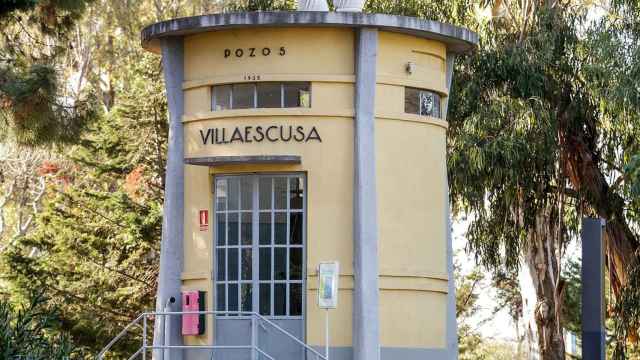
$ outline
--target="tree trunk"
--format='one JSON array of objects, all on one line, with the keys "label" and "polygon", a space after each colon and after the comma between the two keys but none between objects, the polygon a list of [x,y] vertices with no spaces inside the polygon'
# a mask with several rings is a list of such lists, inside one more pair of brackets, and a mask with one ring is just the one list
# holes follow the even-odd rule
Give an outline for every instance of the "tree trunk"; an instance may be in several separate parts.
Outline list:
[{"label": "tree trunk", "polygon": [[559,132],[561,151],[566,154],[565,171],[573,187],[595,211],[598,216],[603,218],[607,221],[605,231],[605,241],[607,260],[612,288],[614,295],[618,295],[622,287],[626,284],[629,269],[638,263],[637,253],[640,243],[632,231],[626,219],[624,199],[609,185],[601,167],[601,162],[597,143],[598,133],[597,120],[594,115],[598,113],[596,105],[572,96],[572,84],[566,83],[563,87],[563,95],[556,98],[561,100],[555,105],[559,112]]},{"label": "tree trunk", "polygon": [[[562,284],[558,275],[560,268],[556,254],[559,248],[560,242],[557,235],[557,216],[553,216],[553,210],[547,207],[536,216],[535,228],[529,231],[523,255],[524,273],[520,273],[520,281],[531,284],[530,295],[535,294],[535,299],[522,298],[525,309],[524,327],[529,341],[527,359],[558,360],[565,360],[565,354],[563,332],[561,321],[562,299]],[[524,286],[522,297],[526,297],[527,290]],[[537,344],[530,343],[537,340]]]}]

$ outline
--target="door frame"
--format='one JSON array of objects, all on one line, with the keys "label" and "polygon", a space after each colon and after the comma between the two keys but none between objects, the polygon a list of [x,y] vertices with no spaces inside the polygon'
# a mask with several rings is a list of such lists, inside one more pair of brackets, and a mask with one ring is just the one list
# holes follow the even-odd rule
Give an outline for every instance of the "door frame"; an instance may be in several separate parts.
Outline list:
[{"label": "door frame", "polygon": [[[218,269],[217,260],[216,242],[218,233],[217,228],[216,187],[217,179],[237,177],[237,178],[248,177],[255,179],[263,177],[280,177],[301,176],[303,180],[304,192],[302,208],[303,219],[302,230],[302,282],[301,286],[302,296],[302,307],[301,316],[263,316],[271,321],[284,320],[302,320],[302,332],[300,340],[306,343],[307,327],[307,270],[308,248],[307,244],[308,232],[307,220],[308,214],[308,173],[304,171],[283,171],[281,172],[259,172],[237,173],[220,173],[212,174],[211,179],[212,183],[211,187],[213,194],[210,206],[212,210],[212,232],[211,245],[212,277],[211,281],[213,310],[217,310],[217,286],[216,282]],[[252,311],[260,314],[259,303],[259,244],[257,240],[259,217],[255,215],[259,213],[259,192],[254,190],[259,187],[259,181],[254,181],[253,185],[252,214]],[[216,317],[214,315],[213,322],[214,335],[211,340],[215,343],[216,339],[215,335],[218,331]],[[238,311],[241,311],[241,299],[239,299]],[[248,319],[248,317],[237,316],[236,319]],[[287,296],[287,313],[289,310],[288,303],[290,296]],[[272,270],[274,265],[274,257],[271,258]],[[272,300],[276,298],[272,290]],[[287,278],[287,289],[290,283]],[[287,193],[287,201],[289,201],[289,193]],[[287,189],[290,184],[287,180]],[[241,278],[240,272],[237,279]],[[271,283],[275,282],[272,277]],[[239,245],[241,240],[239,235]],[[287,250],[287,260],[289,255]],[[287,275],[289,270],[287,266]]]}]

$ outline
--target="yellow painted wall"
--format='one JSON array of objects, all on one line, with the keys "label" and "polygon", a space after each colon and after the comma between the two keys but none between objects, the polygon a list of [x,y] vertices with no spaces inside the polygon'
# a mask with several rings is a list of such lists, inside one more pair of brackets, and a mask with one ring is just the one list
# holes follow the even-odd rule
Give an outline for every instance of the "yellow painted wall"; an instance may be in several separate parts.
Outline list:
[{"label": "yellow painted wall", "polygon": [[[317,264],[321,261],[337,259],[342,263],[342,273],[352,275],[352,256],[353,110],[353,32],[346,29],[303,29],[297,32],[286,29],[262,29],[258,31],[245,29],[203,34],[189,37],[185,40],[185,80],[184,87],[185,113],[184,117],[185,157],[276,154],[281,155],[301,155],[301,165],[252,165],[209,168],[185,165],[185,278],[204,276],[202,280],[184,280],[184,289],[200,286],[210,294],[212,290],[211,267],[213,263],[211,247],[214,229],[212,219],[210,231],[200,232],[198,226],[198,210],[208,208],[212,214],[212,175],[251,172],[306,172],[308,180],[307,239],[307,286],[307,342],[322,345],[325,333],[316,331],[316,319],[324,319],[315,304],[315,274]],[[244,82],[247,75],[259,75],[262,81],[312,81],[312,107],[307,109],[258,109],[211,112],[211,85],[216,84]],[[271,125],[301,125],[309,128],[315,125],[322,139],[323,143],[238,143],[223,145],[202,145],[199,130],[211,127],[232,129],[236,126],[267,126]],[[340,316],[335,316],[334,323],[336,333],[333,337],[334,345],[348,347],[351,343],[351,289],[342,289]],[[224,49],[271,47],[273,53],[268,57],[223,58]],[[213,340],[212,330],[208,327],[206,336],[188,339],[189,344]],[[287,55],[279,56],[274,51],[284,45]],[[338,51],[317,51],[321,47],[338,49]],[[212,310],[212,296],[208,306]]]},{"label": "yellow painted wall", "polygon": [[[381,346],[394,347],[442,348],[446,346],[447,281],[446,230],[445,206],[448,206],[446,194],[446,122],[438,119],[404,113],[404,86],[430,89],[446,95],[445,74],[446,49],[444,44],[395,33],[381,32],[379,38],[378,67],[376,97],[376,159],[379,238],[380,302],[380,326]],[[410,61],[417,65],[414,74],[407,74],[406,65]]]},{"label": "yellow painted wall", "polygon": [[[354,75],[353,40],[353,32],[349,29],[327,28],[300,28],[293,30],[289,28],[250,28],[204,33],[187,37],[185,41],[185,81],[190,81],[249,74],[303,74]],[[231,49],[234,54],[236,49],[243,49],[244,56],[239,58],[234,55],[224,58],[224,49]],[[270,56],[262,56],[260,52],[263,47],[268,47],[272,50]],[[255,57],[248,57],[249,48],[256,48]],[[280,47],[285,47],[286,55],[281,57],[278,53]]]},{"label": "yellow painted wall", "polygon": [[[306,341],[313,345],[324,345],[324,313],[316,306],[317,288],[316,266],[320,261],[339,260],[341,267],[339,308],[331,312],[332,346],[351,346],[352,295],[353,289],[353,194],[354,38],[352,30],[324,28],[285,29],[266,28],[226,30],[189,36],[185,40],[184,126],[185,157],[254,155],[299,155],[303,159],[300,165],[239,165],[210,168],[185,165],[184,289],[205,290],[209,295],[207,306],[212,310],[212,243],[213,239],[212,178],[217,174],[264,172],[305,172],[307,176],[307,278]],[[440,43],[394,33],[380,32],[376,109],[376,152],[379,234],[380,295],[381,341],[383,346],[404,347],[444,347],[447,285],[445,206],[445,155],[446,121],[404,113],[404,86],[428,88],[446,95],[444,72],[445,47]],[[310,81],[312,85],[312,107],[305,109],[252,109],[211,112],[211,84],[246,82],[247,76],[260,75],[260,81]],[[237,126],[266,126],[271,125],[316,127],[323,143],[271,142],[202,145],[199,130],[213,127],[231,129]],[[224,50],[266,46],[273,50],[269,57],[224,58]],[[202,209],[210,210],[210,230],[200,232],[197,212]],[[187,343],[203,343],[213,341],[213,330],[208,318],[207,335],[188,339]],[[408,60],[418,64],[416,73],[408,75],[404,69]],[[275,50],[284,45],[287,55],[279,56]]]},{"label": "yellow painted wall", "polygon": [[[444,44],[436,41],[423,39],[403,34],[387,32],[379,32],[379,47],[377,69],[379,83],[388,83],[396,85],[430,89],[444,94],[447,93],[445,82],[445,70],[446,48]],[[405,69],[408,62],[413,62],[416,66],[416,71],[412,74],[408,74]]]}]

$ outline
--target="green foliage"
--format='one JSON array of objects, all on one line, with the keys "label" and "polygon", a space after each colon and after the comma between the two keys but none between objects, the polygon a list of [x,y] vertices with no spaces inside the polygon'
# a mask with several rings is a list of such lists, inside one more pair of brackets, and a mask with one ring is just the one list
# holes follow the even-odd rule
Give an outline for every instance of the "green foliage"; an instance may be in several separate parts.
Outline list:
[{"label": "green foliage", "polygon": [[0,359],[53,360],[66,360],[77,357],[77,353],[66,336],[61,335],[55,331],[58,318],[57,310],[47,307],[44,296],[36,294],[29,297],[28,303],[18,309],[4,299],[0,299]]},{"label": "green foliage", "polygon": [[[109,114],[91,126],[90,130],[67,156],[72,162],[57,172],[34,230],[20,240],[15,248],[3,255],[5,267],[11,269],[8,276],[15,292],[24,293],[39,288],[49,296],[48,303],[61,307],[59,328],[69,333],[73,342],[95,353],[139,313],[152,307],[156,286],[158,251],[162,220],[162,182],[167,139],[166,110],[158,60],[150,55],[140,55],[137,64],[127,67],[128,85],[120,94],[119,100]],[[137,345],[124,341],[117,350],[128,350]]]},{"label": "green foliage", "polygon": [[494,314],[506,308],[514,323],[516,323],[522,318],[523,310],[523,301],[517,277],[517,273],[513,272],[509,273],[499,271],[493,274],[492,283],[497,292],[496,299],[496,303],[493,310]]},{"label": "green foliage", "polygon": [[638,327],[640,323],[640,296],[638,296],[638,289],[640,289],[640,267],[636,267],[630,272],[630,277],[627,284],[615,303],[613,311],[617,314],[618,318],[614,319],[614,332],[615,336],[613,340],[614,349],[613,352],[613,359],[626,359],[629,353],[638,353],[640,349],[638,345]]},{"label": "green foliage", "polygon": [[75,344],[94,350],[102,346],[142,310],[151,306],[155,287],[155,261],[161,221],[161,210],[156,204],[144,205],[138,204],[121,192],[97,191],[80,186],[74,190],[70,189],[51,199],[41,216],[36,231],[20,241],[20,248],[9,252],[5,255],[6,264],[13,269],[9,278],[20,292],[42,289],[50,298],[49,302],[60,307],[61,328],[69,333]]},{"label": "green foliage", "polygon": [[[160,234],[166,136],[166,110],[158,59],[140,50],[138,32],[143,23],[202,12],[204,2],[115,2],[68,0],[14,1],[0,3],[0,138],[13,137],[24,144],[80,143],[65,155],[69,160],[53,178],[35,231],[25,235],[2,259],[13,292],[23,296],[34,289],[42,289],[49,297],[46,304],[64,306],[56,328],[68,330],[74,342],[95,351],[136,314],[152,305]],[[633,182],[640,172],[638,137],[640,58],[640,11],[637,2],[612,1],[611,14],[593,23],[587,18],[587,8],[573,2],[558,4],[560,11],[541,5],[527,21],[506,17],[503,2],[369,0],[365,11],[400,14],[443,21],[471,28],[482,35],[478,53],[458,59],[449,109],[449,176],[455,212],[472,215],[473,222],[468,235],[471,250],[485,266],[499,271],[492,277],[499,290],[501,305],[509,306],[513,317],[519,313],[518,292],[513,277],[529,234],[542,210],[560,222],[560,254],[568,237],[577,233],[580,215],[595,213],[637,226],[639,182]],[[468,325],[461,325],[461,358],[478,359],[514,358],[508,345],[487,343]],[[67,91],[68,71],[79,72],[81,61],[67,58],[71,49],[69,34],[75,25],[82,36],[72,44],[92,49],[87,69],[85,92]],[[292,10],[296,2],[289,0],[222,2],[226,11]],[[478,272],[459,287],[458,313],[470,317],[476,310]],[[627,312],[617,319],[637,325],[638,285],[631,279],[616,311]],[[566,326],[576,328],[576,291],[573,268],[569,268],[564,317]],[[579,149],[596,163],[595,170],[568,166],[570,149]],[[587,191],[590,181],[584,181],[584,172],[616,180],[602,184],[602,197]],[[489,5],[495,6],[489,19],[478,19],[478,11]],[[634,330],[619,323],[617,328],[625,339]],[[610,196],[610,192],[622,198],[621,206]],[[104,106],[104,114],[96,110],[98,100]]]},{"label": "green foliage", "polygon": [[281,11],[296,10],[296,1],[292,0],[242,0],[240,1],[230,1],[226,3],[225,7],[225,11],[235,12],[250,11]]},{"label": "green foliage", "polygon": [[565,282],[563,316],[563,324],[566,329],[576,334],[581,334],[582,329],[581,312],[582,301],[581,296],[582,287],[581,272],[581,262],[571,259],[565,268],[563,276]]},{"label": "green foliage", "polygon": [[365,4],[364,11],[370,13],[378,13],[408,16],[440,21],[462,26],[473,26],[474,21],[473,16],[473,2],[461,0],[453,0],[447,1],[445,5],[442,2],[418,0],[368,0]]},{"label": "green foliage", "polygon": [[3,0],[0,4],[0,18],[1,18],[17,10],[25,10],[33,8],[37,4],[38,0]]},{"label": "green foliage", "polygon": [[80,18],[83,14],[87,7],[93,0],[3,0],[0,6],[0,20],[5,20],[5,25],[17,22],[25,21],[24,25],[28,27],[33,25],[43,34],[58,37],[64,36]]},{"label": "green foliage", "polygon": [[70,92],[60,66],[68,49],[65,44],[68,40],[68,35],[73,26],[83,13],[88,2],[87,0],[45,0],[41,1],[15,1],[3,2],[0,11],[0,23],[2,37],[0,41],[0,139],[5,140],[10,137],[19,144],[30,145],[44,145],[74,142],[85,127],[87,123],[97,116],[96,104],[90,92],[76,93]]},{"label": "green foliage", "polygon": [[[619,315],[613,318],[613,331],[614,329],[612,359],[620,359],[635,358],[632,354],[640,354],[639,337],[638,332],[640,328],[640,266],[636,265],[630,269],[630,277],[628,282],[616,300],[613,310],[613,312]],[[638,216],[637,210],[640,203],[640,154],[632,156],[631,160],[625,169],[625,175],[629,180],[634,212],[634,216]]]},{"label": "green foliage", "polygon": [[449,141],[449,169],[455,210],[473,214],[474,218],[468,234],[471,247],[484,265],[512,270],[518,267],[523,244],[528,230],[534,227],[537,213],[558,201],[556,188],[565,186],[558,169],[558,161],[561,150],[557,141],[558,119],[548,99],[559,85],[554,74],[571,55],[572,48],[568,43],[575,40],[572,36],[575,17],[563,19],[564,28],[552,25],[558,20],[545,13],[539,15],[540,22],[521,43],[497,26],[492,30],[493,42],[485,41],[477,55],[468,58],[462,65],[463,70],[456,78],[450,118],[451,134]]},{"label": "green foliage", "polygon": [[0,133],[5,138],[12,135],[18,144],[37,145],[55,143],[74,143],[89,122],[96,117],[96,104],[89,99],[73,105],[66,105],[56,102],[59,95],[59,90],[60,85],[55,71],[51,66],[40,64],[33,64],[23,71],[16,67],[0,68],[0,73],[4,78],[0,83],[0,110]]},{"label": "green foliage", "polygon": [[472,271],[468,274],[461,274],[460,264],[456,263],[455,266],[456,300],[456,317],[462,321],[469,318],[479,310],[477,302],[484,277],[484,274],[477,268]]},{"label": "green foliage", "polygon": [[515,345],[511,343],[490,339],[483,338],[479,332],[471,325],[471,319],[477,316],[480,310],[478,302],[479,296],[481,291],[486,288],[485,277],[480,268],[476,267],[468,273],[463,274],[459,264],[455,262],[456,302],[456,312],[458,323],[458,336],[459,360],[514,360],[519,359]]}]

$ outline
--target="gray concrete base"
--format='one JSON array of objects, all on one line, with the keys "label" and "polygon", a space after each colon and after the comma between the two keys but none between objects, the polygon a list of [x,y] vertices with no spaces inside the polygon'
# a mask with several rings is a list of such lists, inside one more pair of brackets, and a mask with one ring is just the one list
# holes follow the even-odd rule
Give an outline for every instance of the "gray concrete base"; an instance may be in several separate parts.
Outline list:
[{"label": "gray concrete base", "polygon": [[386,360],[449,360],[450,358],[447,349],[427,348],[405,348],[385,347],[381,347],[381,360]]},{"label": "gray concrete base", "polygon": [[[446,360],[450,358],[447,349],[427,348],[411,348],[389,347],[381,347],[381,360]],[[353,351],[351,347],[330,347],[330,360],[353,360]],[[315,350],[324,355],[324,347],[314,347]],[[313,356],[306,358],[314,360]]]},{"label": "gray concrete base", "polygon": [[[329,352],[329,360],[353,360],[353,351],[352,347],[330,347]],[[325,348],[321,347],[313,346],[314,350],[315,350],[321,354],[325,355]],[[310,354],[307,357],[308,360],[315,360],[314,356]]]}]

